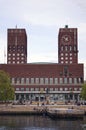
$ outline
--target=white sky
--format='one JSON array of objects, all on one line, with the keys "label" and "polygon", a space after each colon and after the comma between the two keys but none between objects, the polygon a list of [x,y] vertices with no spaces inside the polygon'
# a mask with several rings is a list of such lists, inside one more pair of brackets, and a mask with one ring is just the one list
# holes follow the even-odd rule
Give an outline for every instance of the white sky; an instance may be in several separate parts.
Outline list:
[{"label": "white sky", "polygon": [[63,28],[64,26],[68,24],[70,26],[68,27],[78,28],[78,41],[79,47],[78,45],[79,53],[79,63],[84,63],[85,76],[85,80],[86,78],[86,32],[86,0],[0,0],[0,63],[6,63],[6,59],[4,59],[4,50],[7,51],[6,49],[7,47],[7,29],[10,28],[15,28],[16,24],[18,28],[25,28],[27,33],[28,41],[28,62],[58,62],[58,38],[57,40],[59,28]]}]

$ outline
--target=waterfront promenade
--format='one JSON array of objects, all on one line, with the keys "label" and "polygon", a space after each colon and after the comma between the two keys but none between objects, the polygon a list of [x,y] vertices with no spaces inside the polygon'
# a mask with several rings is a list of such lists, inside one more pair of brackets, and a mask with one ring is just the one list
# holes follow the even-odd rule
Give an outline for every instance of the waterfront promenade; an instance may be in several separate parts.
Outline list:
[{"label": "waterfront promenade", "polygon": [[8,105],[4,104],[0,104],[0,115],[41,115],[47,113],[49,117],[50,116],[53,115],[53,117],[58,117],[59,114],[59,117],[63,117],[64,114],[66,119],[66,117],[73,117],[77,118],[78,116],[78,118],[83,117],[86,113],[86,105],[78,105],[80,106],[72,104],[67,105],[63,104],[64,105],[58,104],[60,105],[55,104],[51,105],[47,104],[49,105],[39,104],[32,104],[18,105],[6,104]]}]

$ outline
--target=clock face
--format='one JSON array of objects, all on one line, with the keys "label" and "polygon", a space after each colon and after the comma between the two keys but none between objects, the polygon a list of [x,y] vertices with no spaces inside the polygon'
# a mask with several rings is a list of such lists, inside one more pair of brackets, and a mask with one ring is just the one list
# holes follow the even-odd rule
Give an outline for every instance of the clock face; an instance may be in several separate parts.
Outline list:
[{"label": "clock face", "polygon": [[61,39],[62,41],[62,43],[67,43],[71,42],[71,38],[70,35],[63,35]]}]

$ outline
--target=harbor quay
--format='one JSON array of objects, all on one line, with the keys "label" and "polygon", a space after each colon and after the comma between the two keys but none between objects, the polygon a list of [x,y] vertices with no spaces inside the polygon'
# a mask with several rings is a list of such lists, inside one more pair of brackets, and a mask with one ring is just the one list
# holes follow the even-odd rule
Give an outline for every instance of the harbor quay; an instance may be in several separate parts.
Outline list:
[{"label": "harbor quay", "polygon": [[0,115],[4,116],[5,115],[28,115],[26,116],[33,115],[43,115],[48,116],[53,119],[63,119],[61,118],[68,119],[83,119],[83,118],[86,113],[86,105],[79,105],[81,106],[71,104],[69,105],[56,105],[58,104],[52,105],[36,104],[29,104],[21,105],[5,104],[0,104]]}]

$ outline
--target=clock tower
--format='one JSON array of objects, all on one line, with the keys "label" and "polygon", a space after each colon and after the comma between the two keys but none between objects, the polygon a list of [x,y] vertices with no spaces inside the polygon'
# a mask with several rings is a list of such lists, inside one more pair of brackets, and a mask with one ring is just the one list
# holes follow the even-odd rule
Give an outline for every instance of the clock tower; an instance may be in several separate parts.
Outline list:
[{"label": "clock tower", "polygon": [[61,28],[59,29],[58,42],[58,63],[63,64],[77,64],[78,62],[78,50],[77,35],[77,28],[68,28],[68,25],[66,25],[65,28]]}]

